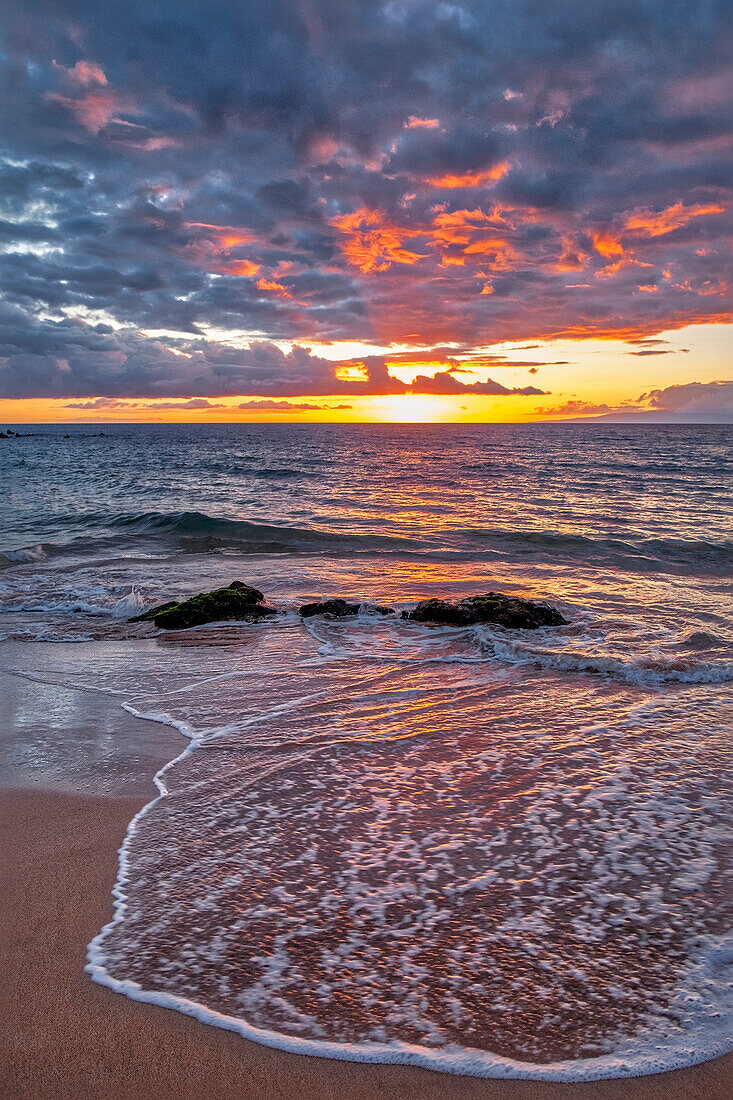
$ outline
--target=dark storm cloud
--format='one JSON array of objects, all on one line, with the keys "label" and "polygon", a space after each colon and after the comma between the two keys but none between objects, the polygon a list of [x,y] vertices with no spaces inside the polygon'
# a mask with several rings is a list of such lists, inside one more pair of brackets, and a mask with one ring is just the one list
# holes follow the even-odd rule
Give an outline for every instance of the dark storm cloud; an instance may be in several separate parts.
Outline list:
[{"label": "dark storm cloud", "polygon": [[[334,388],[333,368],[315,355],[262,350],[270,340],[482,345],[503,341],[612,335],[633,340],[692,323],[729,319],[731,218],[730,119],[731,6],[723,0],[591,0],[557,5],[531,0],[512,3],[345,0],[162,2],[155,0],[38,0],[33,6],[10,0],[4,6],[2,161],[0,165],[0,288],[8,311],[0,383],[4,395],[120,396],[125,393],[169,396],[359,392]],[[448,370],[421,381],[427,392],[464,392]],[[246,356],[225,344],[226,333],[251,334],[255,343]],[[401,384],[383,373],[372,385],[397,393]],[[174,333],[165,342],[138,335],[148,330]],[[175,355],[175,333],[191,341]],[[212,330],[221,343],[196,341]]]}]

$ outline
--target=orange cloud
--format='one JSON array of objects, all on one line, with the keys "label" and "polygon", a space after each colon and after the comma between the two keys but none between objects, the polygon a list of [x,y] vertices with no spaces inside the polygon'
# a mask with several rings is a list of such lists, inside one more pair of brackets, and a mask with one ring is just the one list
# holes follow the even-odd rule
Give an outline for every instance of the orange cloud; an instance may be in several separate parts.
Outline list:
[{"label": "orange cloud", "polygon": [[336,380],[352,382],[368,382],[369,378],[369,374],[366,365],[361,361],[355,361],[342,364],[336,368],[334,373]]},{"label": "orange cloud", "polygon": [[411,264],[425,258],[425,254],[416,253],[403,247],[404,240],[421,235],[419,230],[409,229],[386,221],[385,216],[381,211],[361,207],[352,213],[333,218],[329,223],[343,234],[343,238],[339,243],[342,252],[348,262],[366,274],[386,271],[392,263]]},{"label": "orange cloud", "polygon": [[508,239],[498,235],[494,237],[483,237],[464,248],[464,254],[475,257],[481,261],[482,265],[487,266],[493,271],[510,270],[520,263],[522,258]]},{"label": "orange cloud", "polygon": [[260,265],[246,259],[241,260],[236,260],[221,269],[225,273],[245,277],[254,277],[260,270]]},{"label": "orange cloud", "polygon": [[614,263],[607,265],[603,268],[595,272],[595,276],[599,278],[609,278],[614,276],[624,269],[632,266],[646,268],[652,268],[653,264],[636,260],[631,254],[624,254],[622,258]]},{"label": "orange cloud", "polygon": [[434,241],[439,244],[449,245],[469,243],[473,234],[480,229],[485,229],[486,224],[506,226],[506,221],[495,207],[488,213],[477,207],[472,210],[462,209],[451,212],[441,211],[434,217],[432,236]]},{"label": "orange cloud", "polygon": [[624,222],[624,228],[644,236],[654,237],[666,234],[684,226],[693,218],[725,212],[725,207],[718,204],[696,204],[684,206],[682,202],[678,202],[663,210],[658,212],[647,209],[638,210],[627,217]]},{"label": "orange cloud", "polygon": [[652,264],[637,260],[631,251],[626,251],[619,239],[606,230],[593,235],[593,244],[597,252],[605,258],[611,259],[618,257],[614,262],[595,272],[597,278],[611,278],[624,269],[632,266],[650,268]]},{"label": "orange cloud", "polygon": [[237,227],[213,225],[208,223],[192,222],[184,222],[185,228],[208,230],[206,235],[213,239],[222,249],[227,251],[242,244],[252,243],[255,238],[251,232]]},{"label": "orange cloud", "polygon": [[[490,266],[494,270],[508,270],[516,266],[522,259],[507,235],[513,229],[504,212],[495,207],[488,212],[478,208],[472,210],[464,209],[451,212],[441,211],[436,214],[429,234],[431,246],[441,250],[441,261],[444,266],[463,266],[467,260]],[[491,293],[490,289],[484,292]]]},{"label": "orange cloud", "polygon": [[460,175],[454,174],[428,178],[426,182],[432,186],[450,189],[478,186],[498,181],[509,171],[510,166],[509,162],[501,162],[491,168],[483,171],[468,172]]},{"label": "orange cloud", "polygon": [[562,239],[562,251],[557,262],[553,266],[554,270],[561,272],[569,272],[581,270],[584,266],[589,256],[577,247],[572,237],[564,236]]},{"label": "orange cloud", "polygon": [[437,128],[439,125],[439,119],[421,118],[413,115],[412,114],[404,124],[404,128],[410,129],[417,128]]},{"label": "orange cloud", "polygon": [[286,287],[282,284],[276,281],[263,277],[258,279],[256,284],[259,289],[275,292],[276,296],[285,299],[292,300],[292,296]]},{"label": "orange cloud", "polygon": [[624,249],[619,240],[606,231],[594,233],[592,238],[594,247],[598,253],[606,258],[610,258],[616,256],[622,256],[624,253]]},{"label": "orange cloud", "polygon": [[230,256],[231,249],[255,242],[255,237],[247,230],[237,227],[196,222],[184,222],[185,228],[201,232],[197,239],[188,244],[185,251],[189,253],[199,262],[205,265],[209,270],[224,274],[247,277],[252,277],[259,272],[261,266],[250,259]]}]

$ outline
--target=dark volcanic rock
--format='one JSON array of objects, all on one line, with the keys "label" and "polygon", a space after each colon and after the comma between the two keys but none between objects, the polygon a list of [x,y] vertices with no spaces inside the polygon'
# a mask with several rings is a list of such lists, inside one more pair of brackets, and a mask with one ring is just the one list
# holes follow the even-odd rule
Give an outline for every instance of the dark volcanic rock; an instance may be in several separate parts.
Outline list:
[{"label": "dark volcanic rock", "polygon": [[210,622],[226,620],[260,618],[274,615],[277,611],[262,604],[264,597],[262,592],[239,581],[235,581],[230,586],[198,594],[184,601],[178,602],[173,601],[153,608],[129,621],[153,621],[157,627],[165,629],[184,629]]},{"label": "dark volcanic rock", "polygon": [[537,629],[541,627],[566,625],[567,621],[557,609],[548,604],[491,592],[486,594],[468,597],[456,603],[435,598],[419,602],[414,609],[402,613],[402,619],[462,626],[485,622],[494,623],[510,629]]},{"label": "dark volcanic rock", "polygon": [[361,605],[349,603],[342,599],[333,599],[325,601],[309,603],[300,607],[299,612],[301,616],[306,617],[323,614],[329,614],[340,617],[352,616],[358,614]]},{"label": "dark volcanic rock", "polygon": [[333,599],[320,602],[315,602],[301,606],[298,611],[304,618],[322,614],[328,614],[338,617],[355,616],[361,610],[367,613],[383,615],[393,614],[394,609],[379,605],[349,603],[342,599]]},{"label": "dark volcanic rock", "polygon": [[129,620],[131,622],[154,621],[157,616],[174,607],[179,606],[177,601],[171,601],[154,607],[141,614],[134,617]]}]

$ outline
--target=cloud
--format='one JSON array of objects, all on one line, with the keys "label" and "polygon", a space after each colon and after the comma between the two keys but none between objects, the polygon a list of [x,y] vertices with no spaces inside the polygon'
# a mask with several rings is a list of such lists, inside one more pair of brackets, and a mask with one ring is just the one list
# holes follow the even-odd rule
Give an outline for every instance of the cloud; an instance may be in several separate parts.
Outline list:
[{"label": "cloud", "polygon": [[134,409],[157,410],[161,409],[194,410],[214,409],[225,408],[224,404],[214,403],[202,398],[195,398],[179,401],[166,401],[151,403],[137,403],[117,398],[99,397],[93,400],[82,402],[71,402],[64,405],[65,408],[90,410],[88,409]]},{"label": "cloud", "polygon": [[187,400],[175,402],[161,402],[149,407],[175,409],[200,409],[221,408],[226,406],[219,403],[214,403],[202,398],[193,398]]},{"label": "cloud", "polygon": [[[257,399],[243,402],[238,404],[237,408],[245,410],[268,411],[313,411],[317,410],[330,409],[331,406],[318,404],[306,403],[294,403],[283,400]],[[334,408],[350,408],[351,406],[338,405]]]},{"label": "cloud", "polygon": [[128,407],[128,402],[123,400],[105,397],[100,397],[92,400],[81,402],[72,402],[64,405],[65,408],[86,410],[103,409],[115,409]]},{"label": "cloud", "polygon": [[[341,363],[314,355],[309,348],[296,344],[287,352],[271,342],[255,341],[243,348],[197,338],[162,341],[128,329],[115,329],[103,324],[90,325],[78,319],[52,322],[30,318],[20,310],[0,307],[0,396],[8,398],[36,397],[93,398],[99,402],[135,398],[160,399],[181,398],[168,408],[211,408],[207,398],[246,395],[273,398],[361,394],[440,393],[445,394],[466,393],[508,395],[535,395],[544,392],[533,387],[507,387],[489,378],[461,380],[453,372],[463,365],[438,353],[437,366],[448,367],[430,376],[421,374],[408,384],[389,370],[390,357],[376,356]],[[490,362],[509,366],[518,365],[495,357]],[[480,361],[468,361],[469,370],[479,370]]]},{"label": "cloud", "polygon": [[[578,399],[571,399],[552,407],[539,407],[535,409],[535,413],[550,416],[562,416],[566,417],[587,416],[593,416],[612,413],[620,411],[625,406],[613,407],[603,403],[599,404]],[[633,409],[633,405],[628,407]]]},{"label": "cloud", "polygon": [[572,399],[551,408],[536,408],[536,413],[548,416],[580,417],[627,422],[733,423],[733,380],[707,382],[693,382],[668,386],[641,394],[636,401],[613,407],[606,404],[598,404]]},{"label": "cloud", "polygon": [[653,409],[684,416],[701,416],[718,419],[733,420],[733,380],[706,383],[696,382],[674,385],[661,389],[655,389],[639,397],[639,403],[646,403]]},{"label": "cloud", "polygon": [[[729,321],[733,186],[725,146],[731,135],[731,23],[725,0],[691,0],[682,5],[591,0],[581,5],[541,5],[531,0],[495,6],[490,20],[480,0],[443,4],[231,0],[181,1],[151,29],[149,7],[139,0],[57,4],[8,0],[3,9],[4,154],[0,161],[0,295],[13,320],[0,367],[0,383],[6,396],[122,396],[178,397],[253,394],[278,398],[335,393],[333,369],[314,355],[279,353],[279,346],[348,340],[378,346],[506,343],[616,336],[642,339],[689,325]],[[174,333],[188,344],[135,337],[145,331]],[[372,392],[405,392],[381,375]],[[250,333],[255,350],[232,352]]]}]

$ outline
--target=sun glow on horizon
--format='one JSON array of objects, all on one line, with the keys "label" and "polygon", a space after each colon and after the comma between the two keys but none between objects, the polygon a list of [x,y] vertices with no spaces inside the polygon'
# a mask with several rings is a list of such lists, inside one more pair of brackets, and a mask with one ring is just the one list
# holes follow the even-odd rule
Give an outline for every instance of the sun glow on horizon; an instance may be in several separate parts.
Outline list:
[{"label": "sun glow on horizon", "polygon": [[445,397],[407,394],[371,398],[377,420],[386,423],[438,423],[453,418],[450,399]]},{"label": "sun glow on horizon", "polygon": [[[538,340],[523,344],[488,344],[469,349],[449,342],[431,350],[423,346],[396,344],[389,347],[344,341],[318,346],[283,342],[283,355],[298,347],[333,363],[335,392],[326,394],[208,394],[179,390],[177,395],[109,398],[92,393],[82,396],[0,399],[0,424],[56,423],[193,422],[351,423],[532,422],[571,416],[595,416],[618,407],[633,408],[642,393],[691,383],[710,384],[729,378],[730,325],[695,325],[659,333],[656,337],[630,343],[623,340]],[[382,358],[389,376],[409,386],[416,377],[433,378],[437,372],[448,372],[450,379],[469,384],[489,377],[506,388],[507,392],[419,393],[394,393],[379,393],[380,378],[370,394],[366,364]],[[170,349],[182,363],[191,362],[191,354],[172,344]],[[530,384],[543,393],[521,393]]]}]

